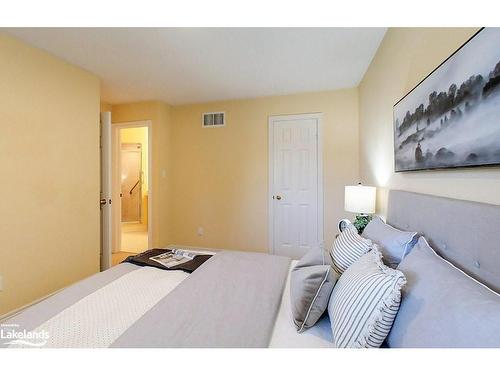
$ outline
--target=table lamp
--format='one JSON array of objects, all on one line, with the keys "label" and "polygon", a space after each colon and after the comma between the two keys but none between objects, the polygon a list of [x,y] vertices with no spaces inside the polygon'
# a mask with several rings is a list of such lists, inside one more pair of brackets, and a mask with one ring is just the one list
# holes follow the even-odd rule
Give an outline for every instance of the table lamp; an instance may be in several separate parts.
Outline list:
[{"label": "table lamp", "polygon": [[358,233],[361,233],[372,218],[371,214],[375,213],[376,191],[376,187],[369,186],[365,186],[360,183],[358,185],[352,186],[345,186],[345,211],[355,213],[356,217],[354,224],[358,231]]}]

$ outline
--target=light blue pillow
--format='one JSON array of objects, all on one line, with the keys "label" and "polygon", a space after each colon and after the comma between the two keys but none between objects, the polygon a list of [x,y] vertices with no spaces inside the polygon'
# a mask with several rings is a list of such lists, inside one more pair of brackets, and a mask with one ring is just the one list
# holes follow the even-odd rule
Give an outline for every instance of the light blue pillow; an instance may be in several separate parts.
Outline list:
[{"label": "light blue pillow", "polygon": [[412,251],[401,263],[398,268],[406,276],[407,284],[403,290],[401,305],[387,340],[390,347],[416,348],[420,347],[427,348],[434,347],[441,348],[464,347],[493,347],[500,348],[500,295],[466,274],[438,255],[434,251],[428,244],[424,237],[420,237],[419,241]]},{"label": "light blue pillow", "polygon": [[418,233],[402,231],[387,224],[378,216],[374,216],[364,230],[362,236],[371,240],[378,245],[382,253],[383,257],[385,263],[394,268],[400,263],[405,256],[409,254],[411,250],[418,240]]}]

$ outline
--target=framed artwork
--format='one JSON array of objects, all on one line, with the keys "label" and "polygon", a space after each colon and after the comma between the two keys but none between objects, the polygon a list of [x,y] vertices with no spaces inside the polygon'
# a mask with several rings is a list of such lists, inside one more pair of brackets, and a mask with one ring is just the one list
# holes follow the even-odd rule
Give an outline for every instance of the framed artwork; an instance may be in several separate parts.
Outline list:
[{"label": "framed artwork", "polygon": [[393,110],[395,172],[432,169],[500,165],[500,28],[483,28],[463,45],[405,96],[395,104]]}]

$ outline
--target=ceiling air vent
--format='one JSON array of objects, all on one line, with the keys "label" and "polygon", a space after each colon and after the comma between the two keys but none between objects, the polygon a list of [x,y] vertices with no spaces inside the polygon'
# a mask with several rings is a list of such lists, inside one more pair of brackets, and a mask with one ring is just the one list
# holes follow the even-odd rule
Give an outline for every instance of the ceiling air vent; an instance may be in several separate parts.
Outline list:
[{"label": "ceiling air vent", "polygon": [[225,112],[212,112],[208,113],[203,113],[202,116],[202,127],[207,128],[221,127],[225,126]]}]

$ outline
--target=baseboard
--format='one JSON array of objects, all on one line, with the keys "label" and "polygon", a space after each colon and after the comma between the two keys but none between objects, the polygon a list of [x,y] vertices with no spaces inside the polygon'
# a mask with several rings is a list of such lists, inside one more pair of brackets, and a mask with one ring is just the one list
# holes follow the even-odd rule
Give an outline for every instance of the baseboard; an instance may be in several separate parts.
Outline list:
[{"label": "baseboard", "polygon": [[175,244],[170,244],[166,247],[171,248],[177,248],[191,250],[199,250],[206,251],[219,252],[223,251],[244,252],[253,252],[267,254],[271,254],[271,253],[267,251],[249,250],[233,249],[217,248],[204,247],[196,246],[185,245]]},{"label": "baseboard", "polygon": [[61,288],[49,294],[39,298],[31,302],[13,310],[7,313],[0,316],[0,324],[4,321],[13,317],[21,312],[25,309],[34,305],[52,296],[66,288]]},{"label": "baseboard", "polygon": [[221,249],[205,247],[193,246],[184,245],[174,244],[170,244],[166,247],[171,248],[177,248],[191,250],[195,250],[210,251],[214,252],[229,251],[238,251],[240,250],[225,249]]}]

